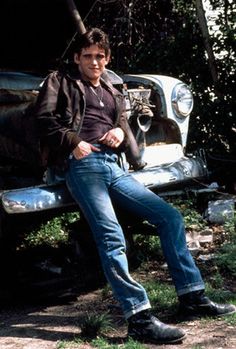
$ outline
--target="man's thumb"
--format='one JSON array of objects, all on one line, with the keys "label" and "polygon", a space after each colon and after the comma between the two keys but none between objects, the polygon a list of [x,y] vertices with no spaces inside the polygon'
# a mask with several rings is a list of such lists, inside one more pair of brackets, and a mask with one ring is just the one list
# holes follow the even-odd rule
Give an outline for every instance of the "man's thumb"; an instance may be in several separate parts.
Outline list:
[{"label": "man's thumb", "polygon": [[100,149],[91,144],[91,150],[96,152],[100,152]]}]

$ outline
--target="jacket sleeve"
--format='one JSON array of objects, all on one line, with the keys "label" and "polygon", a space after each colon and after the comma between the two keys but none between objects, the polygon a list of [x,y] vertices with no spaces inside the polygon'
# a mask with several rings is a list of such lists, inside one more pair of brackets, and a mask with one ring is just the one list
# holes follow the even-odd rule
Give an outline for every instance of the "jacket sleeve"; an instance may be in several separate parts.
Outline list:
[{"label": "jacket sleeve", "polygon": [[[67,99],[66,95],[61,88],[61,76],[55,72],[49,75],[46,79],[39,94],[35,108],[35,113],[39,136],[42,143],[52,149],[59,149],[65,154],[69,154],[77,145],[81,140],[76,131],[71,128],[71,122],[72,116],[66,107]],[[60,93],[60,102],[58,97]]]}]

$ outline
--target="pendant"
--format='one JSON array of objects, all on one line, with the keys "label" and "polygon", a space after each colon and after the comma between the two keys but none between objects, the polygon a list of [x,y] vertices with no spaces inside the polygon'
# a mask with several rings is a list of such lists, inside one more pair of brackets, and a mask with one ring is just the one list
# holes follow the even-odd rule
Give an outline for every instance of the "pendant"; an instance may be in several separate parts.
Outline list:
[{"label": "pendant", "polygon": [[100,99],[99,103],[102,108],[104,107],[104,104]]}]

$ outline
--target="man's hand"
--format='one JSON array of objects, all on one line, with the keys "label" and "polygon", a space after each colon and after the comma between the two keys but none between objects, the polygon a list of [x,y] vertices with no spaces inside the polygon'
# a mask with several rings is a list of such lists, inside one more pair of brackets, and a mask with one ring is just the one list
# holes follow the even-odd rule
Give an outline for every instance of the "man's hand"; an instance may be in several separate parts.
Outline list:
[{"label": "man's hand", "polygon": [[99,152],[100,150],[100,149],[96,147],[91,144],[84,141],[81,141],[73,151],[72,154],[73,152],[74,157],[78,160],[83,158],[87,156],[92,152]]},{"label": "man's hand", "polygon": [[99,142],[108,146],[112,148],[117,148],[123,142],[124,138],[124,133],[122,129],[120,128],[115,128],[108,131],[108,132],[104,134],[104,136],[99,139]]}]

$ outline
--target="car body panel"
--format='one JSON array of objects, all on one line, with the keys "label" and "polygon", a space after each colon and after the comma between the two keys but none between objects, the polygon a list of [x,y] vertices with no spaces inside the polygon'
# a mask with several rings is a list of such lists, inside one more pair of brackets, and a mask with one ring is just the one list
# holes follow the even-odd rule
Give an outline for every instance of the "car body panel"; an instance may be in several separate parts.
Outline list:
[{"label": "car body panel", "polygon": [[177,123],[181,133],[182,143],[183,147],[186,147],[190,115],[185,118],[186,119],[181,119],[176,116],[173,111],[172,104],[172,92],[175,86],[182,83],[180,80],[172,77],[162,75],[148,74],[137,74],[139,75],[131,74],[126,74],[122,76],[124,83],[133,83],[131,82],[139,84],[142,83],[147,86],[151,84],[153,88],[157,91],[161,99],[161,109],[160,113],[162,117],[174,120]]},{"label": "car body panel", "polygon": [[[208,173],[204,159],[200,156],[188,157],[185,152],[190,114],[184,118],[178,118],[174,113],[171,99],[172,92],[175,86],[183,82],[174,78],[161,75],[147,75],[149,74],[119,76],[114,72],[107,69],[106,73],[113,84],[122,87],[127,103],[128,118],[140,148],[142,158],[146,165],[142,170],[134,171],[130,169],[125,157],[123,159],[123,166],[139,181],[152,190],[167,191],[173,188],[183,188],[190,183],[193,185],[193,179],[206,178]],[[28,161],[28,168],[35,165],[37,173],[37,158],[33,150],[27,145],[25,131],[29,126],[29,121],[34,117],[31,113],[28,120],[27,103],[34,102],[45,78],[29,74],[14,72],[0,72],[0,141],[2,145],[0,151],[0,160],[7,158],[7,166],[4,161],[0,166],[0,183],[5,180],[4,173],[9,169],[6,176],[14,176],[12,169],[17,165],[21,169],[21,162]],[[0,189],[0,195],[3,208],[9,214],[35,212],[76,205],[67,189],[63,176],[59,178],[55,176],[52,182],[51,169],[46,169],[41,179],[36,181],[36,185],[25,185],[28,181],[23,180],[24,185],[15,187],[11,184],[9,188],[4,185]],[[153,105],[150,96],[154,89],[158,94],[158,105]],[[148,108],[147,123],[143,126],[138,121],[139,116],[147,112]],[[14,159],[15,149],[21,147],[22,158]],[[34,184],[34,173],[23,174],[19,171],[18,177],[31,176]],[[23,137],[17,137],[18,133],[22,133]],[[139,111],[135,112],[136,102]],[[11,125],[19,125],[15,129]],[[126,83],[126,88],[121,84]],[[145,105],[146,110],[141,109]],[[153,114],[152,110],[153,106],[155,110]],[[8,141],[11,146],[8,148]],[[34,147],[37,148],[37,141]],[[138,87],[143,84],[142,88]]]}]

